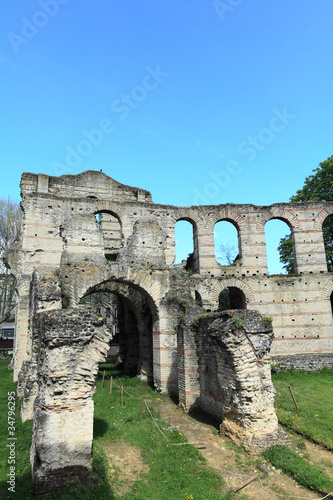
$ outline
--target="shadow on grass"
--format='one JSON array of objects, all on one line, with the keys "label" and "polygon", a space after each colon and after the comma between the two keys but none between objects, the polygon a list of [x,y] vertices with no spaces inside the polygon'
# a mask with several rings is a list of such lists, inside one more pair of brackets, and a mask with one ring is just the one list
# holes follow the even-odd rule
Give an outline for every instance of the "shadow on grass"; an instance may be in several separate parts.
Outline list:
[{"label": "shadow on grass", "polygon": [[109,427],[107,423],[105,420],[96,418],[94,418],[93,429],[93,434],[94,438],[102,437],[107,431]]},{"label": "shadow on grass", "polygon": [[[26,473],[20,476],[16,476],[15,481],[15,492],[7,490],[11,485],[4,481],[0,482],[0,498],[4,500],[15,499],[23,499],[27,500],[34,499],[33,488],[33,484],[31,474]],[[9,475],[8,478],[9,481]]]}]

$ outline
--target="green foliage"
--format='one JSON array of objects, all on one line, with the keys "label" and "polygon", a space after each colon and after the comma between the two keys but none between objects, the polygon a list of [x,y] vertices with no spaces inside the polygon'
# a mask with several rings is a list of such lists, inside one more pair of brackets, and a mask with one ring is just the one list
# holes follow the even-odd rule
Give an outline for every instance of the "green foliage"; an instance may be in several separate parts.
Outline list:
[{"label": "green foliage", "polygon": [[66,292],[62,291],[61,296],[62,304],[62,308],[64,309],[68,309],[70,304],[70,295]]},{"label": "green foliage", "polygon": [[[284,425],[309,438],[320,442],[333,449],[333,422],[331,414],[333,408],[327,405],[333,405],[333,396],[332,392],[333,382],[333,370],[325,369],[315,372],[308,372],[293,370],[282,371],[277,374],[272,374],[272,380],[276,390],[275,407],[279,421]],[[295,394],[299,409],[297,410],[291,397],[288,387],[290,384]],[[299,396],[296,392],[305,396],[309,399]],[[321,404],[316,401],[318,401],[326,404]]]},{"label": "green foliage", "polygon": [[291,235],[288,235],[282,238],[281,237],[278,248],[279,255],[279,259],[287,273],[290,275],[295,273],[295,267],[293,254],[292,237]]},{"label": "green foliage", "polygon": [[272,323],[273,319],[270,317],[263,317],[262,319],[262,323],[266,324],[271,323]]},{"label": "green foliage", "polygon": [[292,477],[296,481],[301,485],[324,494],[333,491],[333,480],[327,476],[319,468],[309,464],[300,456],[296,452],[285,446],[272,446],[262,455],[276,467]]},{"label": "green foliage", "polygon": [[20,409],[21,401],[15,396],[15,429],[16,445],[15,449],[16,459],[16,485],[15,494],[8,492],[8,485],[7,483],[9,470],[8,459],[9,455],[8,440],[8,424],[7,420],[8,410],[8,393],[14,392],[16,395],[16,384],[12,382],[13,373],[8,368],[9,360],[1,360],[0,361],[0,377],[1,381],[0,388],[0,451],[0,498],[6,499],[9,498],[16,498],[33,499],[33,486],[31,478],[31,472],[29,451],[31,443],[32,425],[32,421],[21,422],[20,413]]},{"label": "green foliage", "polygon": [[[133,498],[156,500],[167,498],[194,498],[198,500],[228,500],[234,496],[220,493],[224,481],[214,470],[206,467],[204,459],[199,451],[193,445],[179,446],[171,445],[187,441],[182,434],[160,418],[158,412],[158,405],[163,403],[163,396],[156,392],[147,384],[135,377],[122,376],[110,363],[101,364],[99,372],[99,378],[95,395],[94,436],[92,458],[92,479],[94,487],[84,485],[45,497],[45,500],[94,499],[113,500],[120,498],[129,500]],[[16,398],[16,494],[9,493],[7,489],[8,457],[7,439],[8,435],[7,424],[7,393],[17,389],[12,381],[12,372],[7,369],[8,360],[0,360],[0,411],[2,416],[0,426],[0,497],[4,499],[18,498],[28,500],[34,499],[29,456],[32,432],[32,421],[21,423],[19,412],[20,401]],[[112,446],[115,441],[140,447],[143,461],[148,465],[148,472],[139,474],[129,493],[122,494],[121,490],[123,486],[118,473],[110,474],[112,465],[114,470],[118,467],[108,461],[104,450],[110,448],[112,458]],[[143,394],[149,402],[149,407],[157,423],[167,437],[168,441],[164,439],[145,407],[142,419],[140,417]],[[100,379],[104,369],[108,378],[112,374],[114,378],[113,391],[110,397],[107,377],[102,389]],[[124,407],[120,406],[120,388],[123,384],[130,396],[124,393]]]},{"label": "green foliage", "polygon": [[[143,461],[148,465],[149,471],[142,474],[133,485],[131,492],[124,494],[121,498],[129,500],[133,498],[156,500],[167,498],[194,498],[200,500],[225,500],[230,497],[220,493],[223,481],[213,470],[206,467],[204,458],[194,446],[173,446],[173,444],[186,442],[185,438],[177,429],[171,428],[170,424],[161,419],[158,413],[158,405],[162,405],[164,397],[151,389],[148,385],[136,378],[120,376],[114,378],[112,394],[110,398],[108,380],[101,389],[99,381],[94,399],[95,405],[94,443],[93,450],[93,465],[97,452],[99,457],[105,456],[105,449],[110,446],[110,454],[112,462],[112,442],[122,442],[127,445],[133,445],[140,448]],[[121,481],[117,473],[108,474],[112,465],[116,468],[115,464],[109,463],[107,467],[102,470],[102,479],[116,495],[121,485]],[[140,418],[141,404],[141,397],[145,395],[150,409],[158,425],[165,435],[167,440],[161,434],[145,408],[142,419]],[[124,393],[124,406],[120,407],[120,388],[122,384],[133,398]],[[100,377],[103,369],[108,366],[107,375],[115,374],[111,365],[102,365],[100,371]]]},{"label": "green foliage", "polygon": [[305,179],[303,188],[297,191],[295,195],[291,197],[290,201],[294,202],[315,201],[333,201],[333,155],[326,160],[320,163],[318,167],[312,171],[315,172]]},{"label": "green foliage", "polygon": [[[333,155],[326,160],[320,163],[318,168],[314,169],[312,174],[305,179],[303,188],[297,191],[295,195],[290,198],[290,202],[321,201],[333,201]],[[281,239],[278,249],[280,254],[280,262],[282,262],[288,274],[294,274],[294,263],[292,251],[292,237],[288,236]],[[323,224],[323,235],[326,253],[326,258],[329,271],[333,271],[333,217],[328,217]]]},{"label": "green foliage", "polygon": [[244,315],[235,315],[232,319],[232,323],[234,323],[237,329],[241,329],[244,325]]}]

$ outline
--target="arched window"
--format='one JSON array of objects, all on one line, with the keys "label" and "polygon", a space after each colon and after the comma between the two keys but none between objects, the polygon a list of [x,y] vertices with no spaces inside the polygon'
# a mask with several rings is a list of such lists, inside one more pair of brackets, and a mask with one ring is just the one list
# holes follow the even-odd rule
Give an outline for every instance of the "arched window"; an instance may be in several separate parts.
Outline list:
[{"label": "arched window", "polygon": [[238,231],[234,224],[228,221],[220,221],[215,224],[214,229],[215,258],[220,265],[226,266],[235,264],[240,257],[239,252]]},{"label": "arched window", "polygon": [[292,237],[291,231],[287,223],[279,219],[272,219],[265,223],[265,236],[267,260],[268,273],[272,275],[275,274],[291,274],[295,272],[294,263],[294,257]]},{"label": "arched window", "polygon": [[121,246],[121,238],[122,234],[120,221],[117,217],[109,212],[101,211],[95,214],[98,229],[102,231],[103,235],[105,252],[105,257],[109,260],[115,260],[118,254],[118,251]]},{"label": "arched window", "polygon": [[323,237],[325,246],[326,260],[329,272],[333,272],[333,217],[332,215],[328,217],[327,217],[323,223],[322,227],[323,233]]},{"label": "arched window", "polygon": [[236,287],[228,287],[221,291],[219,298],[219,309],[220,311],[232,309],[246,309],[246,298],[244,292],[240,289]]},{"label": "arched window", "polygon": [[173,264],[180,265],[186,269],[190,269],[195,270],[196,268],[194,254],[195,245],[194,242],[194,228],[193,224],[189,221],[185,220],[180,220],[175,223],[175,242],[176,258]]}]

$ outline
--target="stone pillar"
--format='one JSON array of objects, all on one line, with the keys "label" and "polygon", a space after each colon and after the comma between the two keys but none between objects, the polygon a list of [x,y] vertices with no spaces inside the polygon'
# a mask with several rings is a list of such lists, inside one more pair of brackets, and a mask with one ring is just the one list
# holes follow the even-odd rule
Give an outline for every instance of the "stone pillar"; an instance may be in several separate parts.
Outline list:
[{"label": "stone pillar", "polygon": [[268,320],[264,323],[258,311],[240,310],[223,311],[218,317],[210,316],[204,319],[204,324],[201,325],[199,343],[200,351],[200,382],[201,388],[200,403],[205,410],[222,420],[220,430],[234,441],[241,443],[249,453],[260,453],[273,444],[288,440],[279,427],[273,404],[275,391],[271,381],[269,351],[273,336],[271,324]]},{"label": "stone pillar", "polygon": [[193,306],[187,308],[185,319],[179,327],[177,338],[178,375],[178,383],[179,405],[185,410],[190,410],[196,403],[200,395],[200,390],[198,364],[200,354],[199,351],[198,332],[194,330],[192,324],[195,319],[204,312],[200,306]]},{"label": "stone pillar", "polygon": [[89,471],[91,467],[91,450],[93,434],[93,400],[99,363],[105,359],[109,348],[108,343],[110,333],[103,326],[103,320],[99,318],[90,310],[54,310],[38,314],[35,322],[39,328],[40,348],[38,366],[38,393],[34,405],[34,415],[33,434],[30,458],[36,495],[44,495],[60,489],[86,483],[89,479]]},{"label": "stone pillar", "polygon": [[248,276],[268,273],[267,266],[267,261],[264,226],[253,222],[249,222],[240,226],[238,235],[239,237],[239,249],[242,266],[240,270],[243,275]]},{"label": "stone pillar", "polygon": [[303,231],[294,231],[293,236],[293,244],[295,267],[296,273],[301,274],[311,273],[309,274],[327,272],[327,268],[325,248],[324,244],[322,228],[316,230],[310,229]]},{"label": "stone pillar", "polygon": [[161,392],[178,395],[177,368],[177,333],[176,333],[178,318],[178,307],[170,301],[170,305],[164,300],[158,303],[159,316],[159,320],[154,322],[153,329],[153,362],[154,384],[155,388]]}]

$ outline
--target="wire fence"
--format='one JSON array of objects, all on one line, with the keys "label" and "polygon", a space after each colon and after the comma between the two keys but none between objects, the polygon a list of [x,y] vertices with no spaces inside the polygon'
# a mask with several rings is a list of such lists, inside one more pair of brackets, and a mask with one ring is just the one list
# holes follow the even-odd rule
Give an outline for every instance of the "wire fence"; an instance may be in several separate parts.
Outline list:
[{"label": "wire fence", "polygon": [[[121,405],[123,405],[123,392],[129,397],[135,400],[142,402],[141,417],[144,406],[145,406],[149,415],[157,428],[169,446],[190,445],[196,446],[196,443],[171,443],[167,436],[163,432],[153,415],[147,401],[144,396],[139,398],[132,395],[122,385],[120,386],[115,383],[112,376],[107,376],[104,369],[101,387],[103,387],[105,377],[110,380],[110,395],[111,395],[113,386],[114,386],[121,391]],[[249,484],[253,481],[258,480],[260,486],[265,492],[278,497],[285,498],[285,494],[279,494],[269,490],[264,487],[260,478],[257,473],[247,474],[240,474],[223,468],[215,467],[209,464],[208,465],[209,467],[222,472],[239,477],[251,478],[233,491],[238,491]],[[333,491],[323,497],[314,499],[309,497],[295,496],[294,494],[295,499],[304,500],[324,500],[329,497],[333,497]],[[313,400],[295,391],[292,391],[299,395],[317,403],[323,404],[327,406],[333,406],[329,404]],[[204,445],[205,443],[201,441],[200,445]],[[279,388],[279,390],[287,390],[283,388]]]}]

